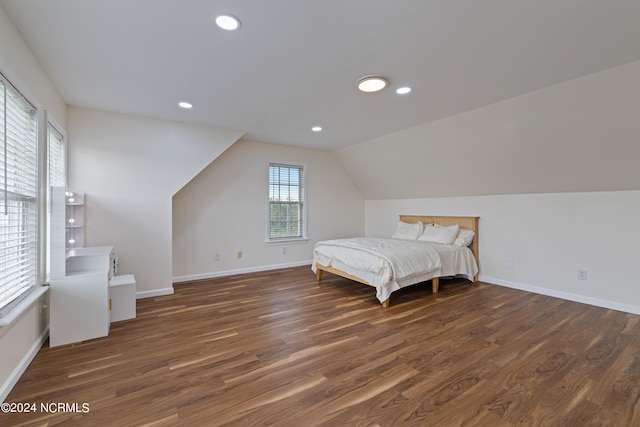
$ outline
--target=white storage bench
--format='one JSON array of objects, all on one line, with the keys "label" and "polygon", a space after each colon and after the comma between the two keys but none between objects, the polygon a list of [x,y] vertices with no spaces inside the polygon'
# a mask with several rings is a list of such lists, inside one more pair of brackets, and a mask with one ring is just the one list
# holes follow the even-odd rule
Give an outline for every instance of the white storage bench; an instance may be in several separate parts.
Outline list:
[{"label": "white storage bench", "polygon": [[136,280],[133,274],[121,275],[112,276],[109,283],[110,322],[114,322],[134,318],[136,317]]}]

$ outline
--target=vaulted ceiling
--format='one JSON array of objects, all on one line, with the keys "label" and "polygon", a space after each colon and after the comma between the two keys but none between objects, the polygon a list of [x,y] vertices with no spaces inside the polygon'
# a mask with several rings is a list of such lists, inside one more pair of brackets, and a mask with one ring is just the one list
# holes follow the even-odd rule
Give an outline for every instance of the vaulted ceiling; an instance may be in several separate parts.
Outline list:
[{"label": "vaulted ceiling", "polygon": [[[331,150],[342,148],[457,114],[592,73],[640,60],[640,1],[634,0],[285,0],[0,0],[0,5],[15,24],[65,101],[71,105],[246,131],[250,140]],[[389,87],[376,95],[359,93],[354,85],[361,76],[375,73],[389,78]],[[214,15],[230,12],[243,22],[236,32],[223,31],[213,24]],[[393,90],[400,85],[412,86],[412,93],[400,97]],[[177,107],[177,103],[186,99],[195,106],[188,112]],[[323,126],[323,132],[311,132],[313,125]]]}]

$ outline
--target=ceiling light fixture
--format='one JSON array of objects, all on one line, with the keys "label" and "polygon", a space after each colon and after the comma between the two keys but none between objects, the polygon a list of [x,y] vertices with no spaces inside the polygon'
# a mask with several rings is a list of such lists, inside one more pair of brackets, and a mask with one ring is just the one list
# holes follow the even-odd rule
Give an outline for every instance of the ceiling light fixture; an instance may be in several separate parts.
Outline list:
[{"label": "ceiling light fixture", "polygon": [[234,16],[229,14],[222,14],[215,17],[215,22],[217,26],[225,30],[231,31],[240,28],[241,24],[240,20]]},{"label": "ceiling light fixture", "polygon": [[178,102],[178,106],[183,109],[189,109],[193,108],[193,105],[191,103],[182,101],[184,102]]},{"label": "ceiling light fixture", "polygon": [[374,92],[380,91],[386,87],[388,82],[385,78],[378,76],[365,76],[358,80],[357,86],[360,91],[369,93]]},{"label": "ceiling light fixture", "polygon": [[396,89],[396,93],[400,95],[402,95],[410,93],[412,89],[410,88],[412,87],[405,86],[403,87],[399,87],[401,88]]},{"label": "ceiling light fixture", "polygon": [[314,126],[310,129],[314,132],[320,132],[322,131],[322,127],[320,126]]}]

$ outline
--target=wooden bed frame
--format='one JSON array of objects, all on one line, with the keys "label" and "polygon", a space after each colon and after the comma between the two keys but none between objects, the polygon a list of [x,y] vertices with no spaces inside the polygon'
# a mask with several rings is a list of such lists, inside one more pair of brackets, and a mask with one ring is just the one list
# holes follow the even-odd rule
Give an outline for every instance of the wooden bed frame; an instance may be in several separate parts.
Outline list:
[{"label": "wooden bed frame", "polygon": [[[464,216],[434,216],[412,215],[400,215],[399,218],[402,222],[413,223],[420,221],[426,224],[435,223],[446,226],[451,225],[457,225],[461,228],[474,231],[475,235],[472,243],[470,246],[476,260],[477,265],[479,265],[479,260],[478,251],[479,247],[478,243],[479,239],[478,226],[479,217],[472,216],[468,217]],[[375,286],[360,278],[333,267],[316,264],[316,274],[318,282],[321,282],[324,271],[364,284],[370,286]],[[434,294],[439,292],[439,277],[432,278],[432,290]],[[384,308],[389,306],[390,297],[381,303]],[[478,275],[473,276],[473,284],[477,281]]]}]

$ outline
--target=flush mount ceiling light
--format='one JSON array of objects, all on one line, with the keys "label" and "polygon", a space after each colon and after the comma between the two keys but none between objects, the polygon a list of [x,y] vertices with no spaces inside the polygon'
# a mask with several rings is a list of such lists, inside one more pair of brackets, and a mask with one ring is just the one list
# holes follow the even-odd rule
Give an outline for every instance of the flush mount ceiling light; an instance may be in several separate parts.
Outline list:
[{"label": "flush mount ceiling light", "polygon": [[320,126],[314,126],[310,129],[314,132],[320,132],[322,131],[322,127]]},{"label": "flush mount ceiling light", "polygon": [[403,87],[399,87],[401,88],[396,89],[396,93],[400,95],[402,95],[410,93],[412,89],[410,88],[412,87],[405,86]]},{"label": "flush mount ceiling light", "polygon": [[374,92],[380,91],[386,87],[388,82],[385,78],[378,76],[365,76],[358,80],[357,86],[360,91],[369,93]]},{"label": "flush mount ceiling light", "polygon": [[229,30],[230,31],[238,29],[241,25],[240,20],[234,16],[229,14],[222,14],[215,17],[215,23],[221,28],[225,30]]},{"label": "flush mount ceiling light", "polygon": [[189,109],[193,108],[193,105],[191,103],[182,101],[184,102],[178,102],[178,106],[183,109]]}]

